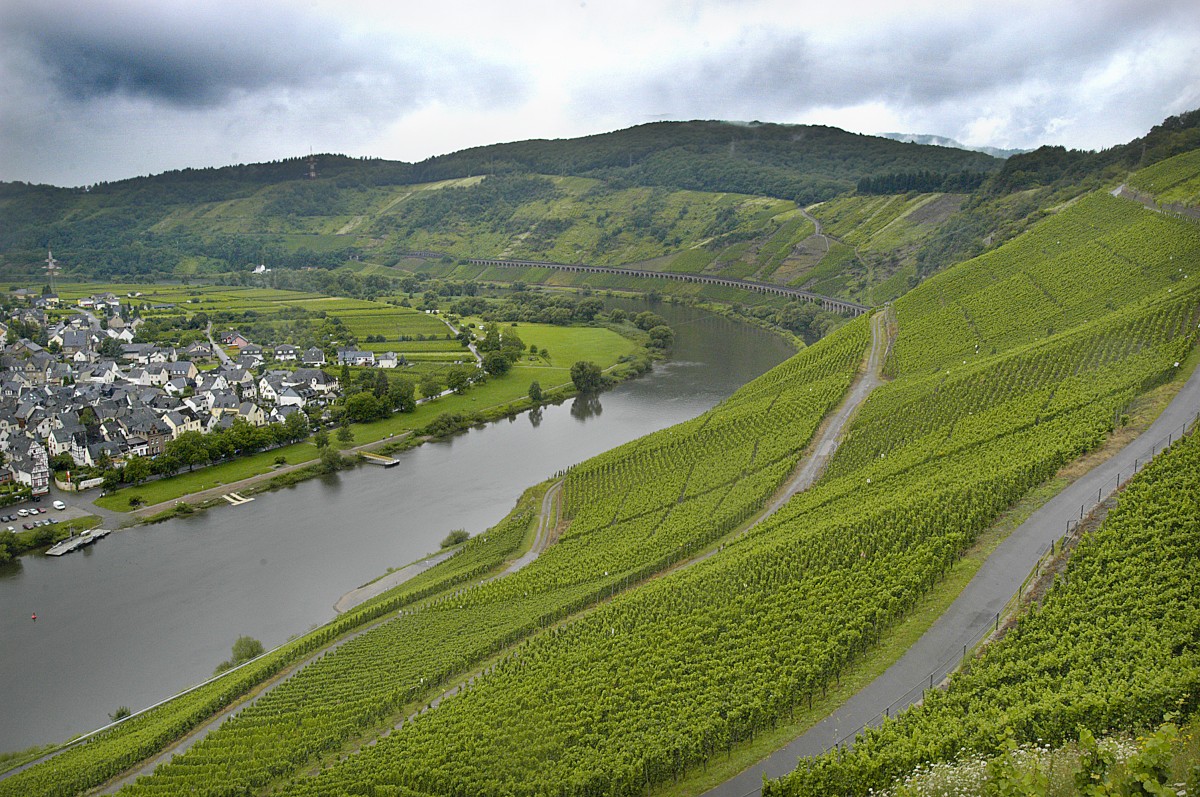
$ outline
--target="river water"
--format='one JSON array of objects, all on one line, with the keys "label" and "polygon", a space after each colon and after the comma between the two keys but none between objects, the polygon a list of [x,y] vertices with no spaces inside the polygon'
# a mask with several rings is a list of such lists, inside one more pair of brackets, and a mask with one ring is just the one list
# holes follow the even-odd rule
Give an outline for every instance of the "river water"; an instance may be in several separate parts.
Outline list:
[{"label": "river water", "polygon": [[0,569],[0,751],[62,740],[103,725],[118,706],[145,707],[208,677],[239,635],[252,635],[269,648],[334,617],[333,604],[345,592],[433,551],[450,530],[461,527],[475,535],[504,517],[524,490],[561,469],[627,441],[698,415],[792,353],[776,335],[692,308],[664,305],[653,308],[677,330],[673,356],[647,375],[590,399],[579,398],[403,452],[400,466],[388,469],[366,466],[256,497],[252,502],[116,533],[83,551],[55,559],[33,554]]}]

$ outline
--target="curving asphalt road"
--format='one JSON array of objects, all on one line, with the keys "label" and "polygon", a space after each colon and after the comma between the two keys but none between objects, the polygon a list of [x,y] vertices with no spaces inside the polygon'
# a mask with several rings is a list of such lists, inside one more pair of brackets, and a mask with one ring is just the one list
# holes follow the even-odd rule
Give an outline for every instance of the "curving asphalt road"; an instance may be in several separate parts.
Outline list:
[{"label": "curving asphalt road", "polygon": [[704,793],[704,797],[747,797],[761,794],[762,777],[777,778],[794,770],[799,758],[818,755],[838,744],[848,744],[863,726],[879,724],[885,712],[893,714],[921,699],[923,689],[938,681],[956,667],[967,647],[989,633],[1001,612],[1052,543],[1065,535],[1069,522],[1076,521],[1109,496],[1156,453],[1181,435],[1186,427],[1200,419],[1200,369],[1196,370],[1154,424],[1111,458],[1088,471],[1032,515],[1000,544],[949,608],[895,664],[830,715],[795,740],[728,781]]}]

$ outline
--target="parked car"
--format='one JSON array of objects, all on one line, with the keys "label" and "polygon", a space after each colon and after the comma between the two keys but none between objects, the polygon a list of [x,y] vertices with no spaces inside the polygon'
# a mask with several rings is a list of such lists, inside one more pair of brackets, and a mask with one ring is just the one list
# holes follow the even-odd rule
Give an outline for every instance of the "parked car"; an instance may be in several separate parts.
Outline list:
[{"label": "parked car", "polygon": [[57,510],[65,510],[66,505],[62,500],[57,500],[53,502],[53,508]]},{"label": "parked car", "polygon": [[26,517],[29,515],[29,511],[27,509],[21,508],[23,509],[19,509],[17,514],[21,517]]},{"label": "parked car", "polygon": [[30,530],[33,528],[33,524],[28,522],[22,525],[25,530]]}]

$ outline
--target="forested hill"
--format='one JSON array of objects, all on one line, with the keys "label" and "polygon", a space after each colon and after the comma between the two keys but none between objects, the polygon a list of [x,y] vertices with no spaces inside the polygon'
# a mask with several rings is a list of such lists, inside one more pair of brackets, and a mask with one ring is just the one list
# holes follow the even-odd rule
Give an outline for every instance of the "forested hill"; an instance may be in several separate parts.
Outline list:
[{"label": "forested hill", "polygon": [[[907,144],[826,127],[714,122],[663,122],[578,139],[526,141],[475,148],[415,163],[325,155],[219,168],[187,169],[75,189],[0,182],[0,254],[10,266],[35,266],[50,246],[68,267],[85,263],[92,275],[177,273],[182,258],[215,256],[232,269],[259,258],[260,232],[312,234],[315,230],[294,219],[342,218],[323,234],[341,234],[341,239],[310,246],[316,251],[342,250],[365,243],[341,232],[355,218],[357,226],[404,193],[406,187],[491,175],[513,177],[540,175],[591,178],[606,192],[641,187],[767,196],[809,205],[852,189],[861,177],[906,172],[954,175],[995,172],[1002,162],[986,155],[947,148]],[[211,237],[234,231],[190,225],[187,234],[210,240],[180,239],[170,217],[200,213],[213,204],[247,200],[237,213],[257,221],[235,235],[245,247],[223,239],[214,256]],[[472,254],[495,257],[500,251],[480,250]],[[343,251],[337,266],[355,253]],[[336,265],[315,260],[308,265]]]},{"label": "forested hill", "polygon": [[[413,251],[433,251],[459,258],[513,258],[618,266],[649,263],[656,270],[697,272],[790,285],[867,303],[887,301],[951,262],[975,256],[1020,233],[1039,217],[1088,190],[1119,185],[1133,171],[1200,146],[1200,111],[1169,118],[1139,139],[1098,153],[1047,147],[1003,161],[981,153],[854,134],[831,127],[706,121],[654,123],[577,139],[526,141],[478,147],[414,163],[322,155],[216,168],[190,169],[79,188],[0,183],[0,265],[9,276],[37,278],[50,248],[68,277],[153,279],[245,273],[260,262],[273,269],[394,267]],[[821,231],[800,209],[820,202]]]},{"label": "forested hill", "polygon": [[822,201],[852,188],[861,176],[924,171],[947,174],[997,171],[1003,161],[984,154],[942,147],[907,144],[887,139],[850,133],[834,127],[709,121],[651,123],[604,134],[564,140],[537,140],[472,148],[417,164],[426,179],[440,179],[505,170],[598,177],[638,185],[763,195],[794,200],[801,204]]}]

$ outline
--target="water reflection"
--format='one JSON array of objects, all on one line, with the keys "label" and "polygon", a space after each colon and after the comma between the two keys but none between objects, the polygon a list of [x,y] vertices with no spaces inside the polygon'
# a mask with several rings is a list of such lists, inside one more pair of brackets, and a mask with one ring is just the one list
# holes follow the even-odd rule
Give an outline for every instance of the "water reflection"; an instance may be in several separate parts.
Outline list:
[{"label": "water reflection", "polygon": [[571,416],[582,422],[601,415],[603,411],[600,395],[596,393],[590,393],[588,394],[581,394],[576,397],[571,404],[570,411]]}]

